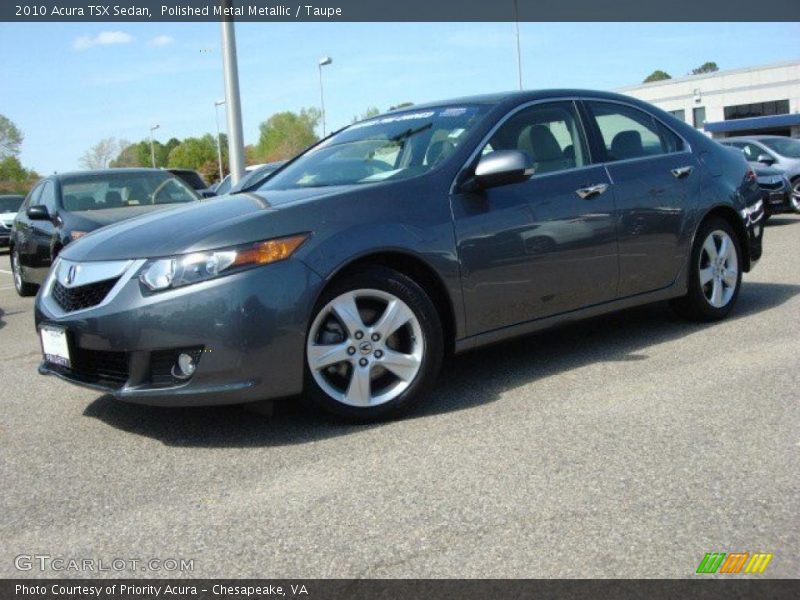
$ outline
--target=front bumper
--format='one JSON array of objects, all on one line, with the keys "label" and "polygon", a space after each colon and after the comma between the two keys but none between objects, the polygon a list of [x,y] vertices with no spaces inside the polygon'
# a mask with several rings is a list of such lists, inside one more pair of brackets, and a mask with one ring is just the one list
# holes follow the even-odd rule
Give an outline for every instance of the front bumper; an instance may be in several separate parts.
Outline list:
[{"label": "front bumper", "polygon": [[764,208],[767,215],[790,212],[794,212],[791,202],[791,198],[792,190],[788,185],[780,189],[770,189],[760,188],[763,194],[762,198],[764,203]]},{"label": "front bumper", "polygon": [[741,210],[741,214],[747,235],[747,246],[744,250],[747,252],[748,262],[751,268],[760,258],[763,251],[764,224],[766,219],[765,205],[763,200],[759,200]]},{"label": "front bumper", "polygon": [[[304,349],[307,321],[321,282],[318,276],[299,260],[289,260],[156,294],[144,295],[137,277],[121,278],[121,284],[97,306],[65,314],[52,296],[53,281],[49,280],[37,297],[35,311],[36,330],[44,325],[58,326],[66,331],[71,361],[70,369],[44,360],[39,367],[39,373],[57,376],[70,382],[111,394],[119,400],[150,405],[176,406],[228,404],[294,395],[303,391]],[[169,376],[169,357],[183,350],[198,352],[196,372],[185,382]]]}]

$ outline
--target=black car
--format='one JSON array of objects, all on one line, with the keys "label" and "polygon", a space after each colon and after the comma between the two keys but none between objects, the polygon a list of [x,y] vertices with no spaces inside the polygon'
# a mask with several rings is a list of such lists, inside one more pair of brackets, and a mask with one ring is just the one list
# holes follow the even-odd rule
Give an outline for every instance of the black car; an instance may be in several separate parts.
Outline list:
[{"label": "black car", "polygon": [[23,195],[0,195],[0,247],[4,247],[9,245],[10,235],[13,221],[25,198]]},{"label": "black car", "polygon": [[208,185],[200,174],[196,171],[191,169],[173,168],[166,169],[166,170],[181,179],[199,195],[202,197],[208,198],[217,195],[213,188],[208,186]]},{"label": "black car", "polygon": [[306,393],[325,410],[353,419],[372,420],[398,414],[426,396],[446,355],[570,321],[665,299],[682,315],[707,322],[725,318],[736,303],[743,276],[761,255],[763,204],[754,173],[745,160],[665,112],[633,98],[602,92],[555,90],[464,98],[399,110],[349,126],[317,144],[280,169],[257,190],[124,222],[88,235],[64,249],[36,301],[35,315],[45,355],[39,371],[107,392],[122,400],[155,405],[189,405],[237,403]]},{"label": "black car", "polygon": [[10,238],[10,258],[16,291],[22,296],[33,295],[44,280],[54,260],[64,246],[95,229],[172,205],[197,201],[199,197],[178,178],[165,171],[154,169],[112,169],[52,175],[41,180],[26,197],[21,210],[14,220]]}]

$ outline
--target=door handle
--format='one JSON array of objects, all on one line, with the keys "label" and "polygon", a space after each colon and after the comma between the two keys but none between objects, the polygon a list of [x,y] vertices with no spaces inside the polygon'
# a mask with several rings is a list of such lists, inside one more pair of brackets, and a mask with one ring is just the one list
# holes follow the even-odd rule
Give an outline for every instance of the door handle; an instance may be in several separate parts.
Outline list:
[{"label": "door handle", "polygon": [[602,183],[580,188],[576,192],[580,198],[585,199],[589,199],[593,197],[597,196],[603,193],[610,187],[606,183]]},{"label": "door handle", "polygon": [[683,166],[685,167],[680,167],[672,169],[671,172],[673,176],[679,179],[686,177],[691,174],[693,170],[693,166]]}]

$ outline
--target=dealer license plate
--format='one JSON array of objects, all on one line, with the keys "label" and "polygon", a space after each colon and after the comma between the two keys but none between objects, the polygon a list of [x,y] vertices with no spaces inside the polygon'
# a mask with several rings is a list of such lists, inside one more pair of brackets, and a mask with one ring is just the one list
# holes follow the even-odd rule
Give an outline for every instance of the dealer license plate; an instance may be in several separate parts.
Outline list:
[{"label": "dealer license plate", "polygon": [[45,360],[51,363],[69,368],[71,366],[66,331],[62,328],[50,326],[43,326],[40,330],[40,334],[43,352]]},{"label": "dealer license plate", "polygon": [[782,204],[784,201],[784,195],[781,193],[772,193],[774,194],[770,194],[769,199],[768,199],[770,204]]}]

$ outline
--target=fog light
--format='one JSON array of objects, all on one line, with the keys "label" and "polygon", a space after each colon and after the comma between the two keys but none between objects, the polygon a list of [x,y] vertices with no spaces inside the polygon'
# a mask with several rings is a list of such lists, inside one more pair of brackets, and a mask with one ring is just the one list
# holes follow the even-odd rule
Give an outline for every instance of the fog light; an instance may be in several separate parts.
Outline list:
[{"label": "fog light", "polygon": [[172,375],[178,379],[188,379],[193,375],[196,369],[196,362],[194,357],[186,353],[181,353],[178,357],[177,361],[172,370]]}]

